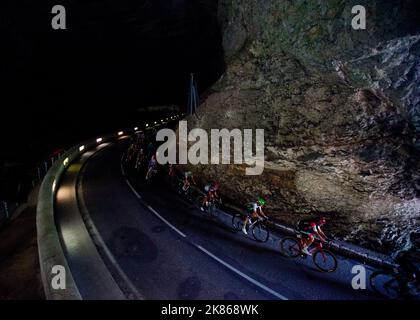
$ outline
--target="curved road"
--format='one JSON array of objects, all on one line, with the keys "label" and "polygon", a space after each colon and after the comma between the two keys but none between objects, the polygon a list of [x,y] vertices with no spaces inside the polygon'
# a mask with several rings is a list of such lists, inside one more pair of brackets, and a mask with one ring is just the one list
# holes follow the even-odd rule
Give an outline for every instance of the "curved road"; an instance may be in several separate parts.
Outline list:
[{"label": "curved road", "polygon": [[[278,251],[276,237],[265,244],[258,243],[240,233],[233,232],[223,223],[202,218],[197,210],[175,194],[164,184],[145,185],[142,181],[127,183],[121,164],[122,153],[127,146],[127,141],[123,140],[107,146],[93,154],[85,154],[80,161],[72,165],[64,178],[57,195],[57,225],[69,234],[72,228],[79,228],[82,215],[88,228],[72,232],[66,241],[64,232],[62,241],[76,282],[84,298],[106,298],[187,299],[329,299],[333,300],[376,299],[374,294],[366,290],[353,290],[351,286],[351,268],[359,262],[339,257],[339,268],[334,274],[323,274],[314,269],[310,260],[292,260],[282,257]],[[103,283],[92,285],[88,278],[89,273],[93,280],[99,273],[109,280],[107,289]],[[95,254],[86,236],[86,229],[94,237],[97,249]],[[97,270],[89,272],[82,266],[90,260],[94,261]],[[60,192],[71,192],[70,196],[60,198]],[[83,213],[77,218],[75,205]],[[75,245],[74,234],[82,234]],[[80,252],[74,256],[74,248],[80,246]]]}]

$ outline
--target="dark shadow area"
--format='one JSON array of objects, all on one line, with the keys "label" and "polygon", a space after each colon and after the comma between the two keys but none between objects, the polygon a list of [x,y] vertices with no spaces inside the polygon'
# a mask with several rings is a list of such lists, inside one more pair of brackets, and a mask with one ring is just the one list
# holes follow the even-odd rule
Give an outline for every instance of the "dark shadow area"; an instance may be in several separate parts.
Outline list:
[{"label": "dark shadow area", "polygon": [[[18,216],[14,216],[14,219],[1,226],[0,231],[0,236],[2,240],[0,244],[0,300],[41,300],[45,299],[40,272],[36,231],[36,208],[33,199],[28,205]],[[33,197],[37,197],[35,193]]]},{"label": "dark shadow area", "polygon": [[[65,0],[60,2],[66,9],[67,30],[53,30],[51,26],[53,1],[7,0],[0,3],[0,26],[3,44],[0,66],[1,92],[0,96],[1,114],[0,138],[2,150],[0,158],[0,178],[10,175],[11,170],[22,172],[57,149],[64,148],[94,135],[108,132],[129,126],[136,126],[152,118],[165,116],[169,113],[139,113],[138,109],[145,106],[170,105],[186,106],[190,72],[194,72],[201,92],[215,82],[224,71],[223,51],[217,20],[217,1],[211,0]],[[2,191],[11,189],[9,182],[2,179]]]}]

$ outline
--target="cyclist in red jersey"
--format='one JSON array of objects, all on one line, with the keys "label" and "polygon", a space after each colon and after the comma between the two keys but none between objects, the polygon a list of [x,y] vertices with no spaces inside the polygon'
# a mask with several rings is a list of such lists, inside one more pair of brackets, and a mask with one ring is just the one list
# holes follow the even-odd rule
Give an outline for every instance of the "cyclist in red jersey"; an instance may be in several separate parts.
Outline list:
[{"label": "cyclist in red jersey", "polygon": [[326,219],[323,217],[320,218],[316,218],[304,220],[300,221],[298,225],[298,231],[305,236],[303,240],[303,245],[302,252],[308,255],[312,255],[308,250],[309,246],[313,243],[317,236],[321,241],[326,242],[328,239],[322,229],[326,223]]}]

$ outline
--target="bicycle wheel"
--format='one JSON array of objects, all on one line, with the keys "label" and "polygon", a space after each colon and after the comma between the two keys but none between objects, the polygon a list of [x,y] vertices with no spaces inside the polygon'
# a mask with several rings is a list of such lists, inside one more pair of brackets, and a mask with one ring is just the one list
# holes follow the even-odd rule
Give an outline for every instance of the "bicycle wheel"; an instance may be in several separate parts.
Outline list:
[{"label": "bicycle wheel", "polygon": [[260,242],[264,242],[268,241],[269,237],[269,232],[268,228],[265,224],[261,222],[257,222],[253,227],[252,229],[252,233],[255,240]]},{"label": "bicycle wheel", "polygon": [[334,272],[337,268],[337,260],[334,254],[328,250],[317,250],[313,255],[313,261],[315,265],[320,271],[325,272]]},{"label": "bicycle wheel", "polygon": [[153,184],[155,181],[157,177],[157,172],[156,170],[152,170],[150,173],[149,179],[147,180],[149,184]]},{"label": "bicycle wheel", "polygon": [[395,274],[389,271],[377,271],[372,273],[370,277],[370,284],[373,291],[385,297],[389,298],[394,299],[398,298],[400,294],[399,286],[397,278],[396,279]]},{"label": "bicycle wheel", "polygon": [[300,243],[296,238],[290,237],[284,237],[280,242],[280,248],[282,253],[286,256],[290,258],[294,258],[298,257],[301,253],[301,248],[302,250]]},{"label": "bicycle wheel", "polygon": [[196,201],[196,205],[201,209],[202,207],[206,212],[208,209],[208,207],[207,206],[203,204],[205,199],[205,197],[203,196],[199,196]]},{"label": "bicycle wheel", "polygon": [[245,219],[241,214],[237,214],[233,216],[232,221],[232,226],[235,231],[241,231],[243,227],[244,223],[244,219]]},{"label": "bicycle wheel", "polygon": [[211,217],[216,218],[218,217],[218,213],[217,206],[214,201],[212,202],[211,202],[208,208],[209,212],[211,216]]},{"label": "bicycle wheel", "polygon": [[178,183],[177,190],[180,195],[183,195],[185,192],[183,188],[184,185],[182,181],[179,181]]}]

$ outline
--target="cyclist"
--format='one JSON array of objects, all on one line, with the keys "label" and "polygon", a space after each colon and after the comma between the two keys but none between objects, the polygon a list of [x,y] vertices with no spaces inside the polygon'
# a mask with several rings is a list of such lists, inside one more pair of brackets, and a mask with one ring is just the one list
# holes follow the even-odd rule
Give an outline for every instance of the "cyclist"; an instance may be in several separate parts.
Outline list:
[{"label": "cyclist", "polygon": [[268,218],[262,210],[266,203],[265,198],[264,200],[261,196],[256,202],[253,202],[247,205],[247,215],[244,221],[244,224],[242,229],[243,233],[247,235],[248,234],[246,228],[249,221],[253,218],[261,219],[261,218],[265,219],[269,219]]},{"label": "cyclist", "polygon": [[316,236],[318,236],[322,242],[326,242],[328,239],[322,229],[322,228],[326,223],[326,219],[323,217],[319,218],[313,218],[302,220],[298,224],[298,230],[301,234],[305,236],[303,240],[303,245],[302,252],[308,255],[312,255],[308,250],[309,246],[314,242]]},{"label": "cyclist", "polygon": [[128,146],[130,147],[127,149],[125,160],[126,162],[130,162],[131,161],[133,156],[135,152],[135,145],[136,144],[132,143]]},{"label": "cyclist", "polygon": [[148,170],[145,178],[146,180],[150,179],[152,173],[157,171],[157,165],[156,156],[154,155],[153,154],[149,162],[148,166]]},{"label": "cyclist", "polygon": [[175,164],[168,163],[168,175],[169,181],[173,187],[174,185],[175,187],[175,182],[176,184],[178,180],[177,177],[177,173]]},{"label": "cyclist", "polygon": [[219,200],[221,199],[217,193],[218,187],[219,189],[219,185],[217,182],[213,181],[206,184],[204,188],[205,194],[205,196],[202,201],[200,209],[203,211],[205,206],[207,207],[209,202],[210,202],[216,199]]},{"label": "cyclist", "polygon": [[146,156],[147,158],[151,157],[154,153],[155,151],[155,147],[152,141],[150,141],[147,146],[146,149]]},{"label": "cyclist", "polygon": [[415,287],[418,291],[420,288],[420,247],[416,248],[415,243],[420,241],[418,239],[414,239],[415,234],[411,234],[410,238],[413,245],[410,249],[401,251],[396,255],[395,261],[401,268],[404,273],[407,277],[409,282],[408,283],[408,287]]},{"label": "cyclist", "polygon": [[182,190],[185,192],[187,192],[191,184],[191,183],[196,184],[194,178],[193,173],[190,171],[185,171],[184,173],[184,177]]},{"label": "cyclist", "polygon": [[144,149],[141,147],[138,152],[137,158],[136,160],[135,169],[139,170],[144,160]]},{"label": "cyclist", "polygon": [[169,162],[168,169],[168,175],[170,179],[173,179],[174,178],[176,174],[174,164],[170,163]]}]

